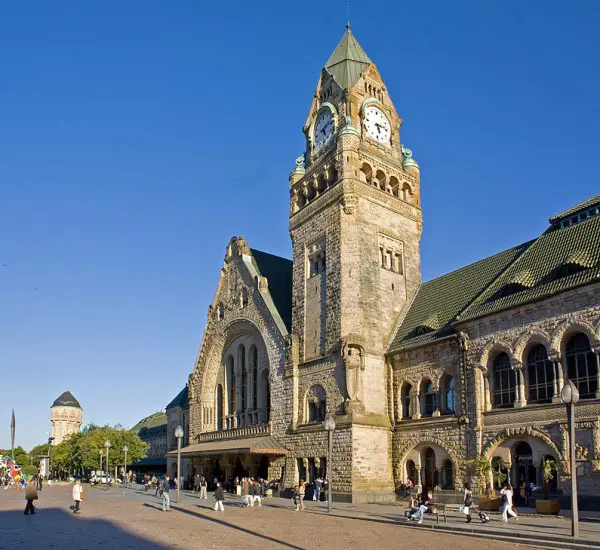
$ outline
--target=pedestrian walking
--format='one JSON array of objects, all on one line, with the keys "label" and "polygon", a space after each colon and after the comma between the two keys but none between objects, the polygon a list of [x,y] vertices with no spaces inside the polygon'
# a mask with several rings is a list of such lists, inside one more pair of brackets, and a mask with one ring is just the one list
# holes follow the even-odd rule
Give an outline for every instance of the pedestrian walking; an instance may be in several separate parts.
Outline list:
[{"label": "pedestrian walking", "polygon": [[323,479],[319,475],[315,481],[315,489],[313,495],[313,500],[319,502],[320,500],[322,490],[323,486]]},{"label": "pedestrian walking", "polygon": [[513,509],[513,500],[514,492],[512,487],[509,482],[501,491],[501,498],[500,502],[502,515],[502,522],[508,522],[508,516],[514,517],[518,523],[518,516]]},{"label": "pedestrian walking", "polygon": [[223,489],[220,483],[217,483],[216,489],[214,494],[215,502],[214,510],[216,511],[221,510],[219,511],[224,511],[224,505],[223,503],[225,498]]},{"label": "pedestrian walking", "polygon": [[258,507],[262,507],[262,501],[261,496],[262,490],[261,485],[259,481],[254,481],[252,485],[252,506],[254,506],[258,501]]},{"label": "pedestrian walking", "polygon": [[163,512],[171,512],[170,506],[170,502],[169,489],[170,489],[169,482],[169,476],[165,474],[165,477],[162,483],[162,508]]},{"label": "pedestrian walking", "polygon": [[74,513],[78,514],[80,511],[80,504],[83,499],[83,489],[79,479],[77,479],[73,488],[72,494],[75,504]]},{"label": "pedestrian walking", "polygon": [[203,474],[200,478],[200,498],[203,499],[207,499],[207,481]]},{"label": "pedestrian walking", "polygon": [[33,504],[33,501],[38,499],[38,496],[35,485],[35,483],[32,479],[27,485],[25,493],[26,506],[24,511],[24,515],[35,514],[35,508]]},{"label": "pedestrian walking", "polygon": [[248,507],[249,503],[248,502],[248,495],[249,489],[248,480],[244,477],[241,481],[241,498],[243,507]]},{"label": "pedestrian walking", "polygon": [[300,490],[299,485],[294,486],[293,501],[295,506],[295,510],[296,512],[300,511]]},{"label": "pedestrian walking", "polygon": [[471,524],[472,518],[471,514],[470,509],[473,505],[472,491],[471,491],[469,483],[464,483],[464,500],[463,502],[464,512],[467,518],[466,522]]},{"label": "pedestrian walking", "polygon": [[305,510],[304,501],[306,489],[306,486],[304,480],[300,480],[299,490],[300,510],[303,511]]}]

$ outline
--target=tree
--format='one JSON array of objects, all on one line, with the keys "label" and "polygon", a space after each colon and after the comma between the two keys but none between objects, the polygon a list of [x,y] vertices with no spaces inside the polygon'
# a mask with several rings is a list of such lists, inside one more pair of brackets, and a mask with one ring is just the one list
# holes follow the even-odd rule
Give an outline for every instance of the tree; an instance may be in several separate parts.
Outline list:
[{"label": "tree", "polygon": [[[139,439],[137,433],[126,430],[121,426],[98,426],[90,423],[81,432],[69,435],[60,444],[51,446],[51,466],[53,473],[61,477],[74,474],[80,474],[99,469],[99,450],[104,450],[102,469],[106,469],[105,441],[109,441],[111,445],[109,455],[109,471],[113,471],[116,466],[123,465],[124,459],[123,445],[128,445],[128,463],[138,461],[145,457],[149,445]],[[47,455],[48,445],[40,445],[33,448],[30,454],[33,458],[33,453]]]},{"label": "tree", "polygon": [[[14,458],[17,465],[21,467],[29,463],[27,459],[27,454],[25,450],[20,446],[14,448]],[[12,453],[11,449],[0,449],[0,456],[6,456],[11,457]]]},{"label": "tree", "polygon": [[551,459],[544,459],[542,463],[543,487],[544,499],[549,501],[549,482],[553,480],[556,470],[556,462]]},{"label": "tree", "polygon": [[480,491],[484,493],[486,497],[490,497],[492,493],[489,482],[490,474],[492,470],[492,466],[491,462],[487,456],[482,455],[477,458],[469,460],[465,464],[468,466],[472,466],[478,479],[478,484],[480,488]]},{"label": "tree", "polygon": [[37,445],[30,450],[28,454],[28,463],[32,464],[38,468],[39,468],[40,464],[40,457],[47,456],[48,450],[48,443],[43,443],[38,445]]}]

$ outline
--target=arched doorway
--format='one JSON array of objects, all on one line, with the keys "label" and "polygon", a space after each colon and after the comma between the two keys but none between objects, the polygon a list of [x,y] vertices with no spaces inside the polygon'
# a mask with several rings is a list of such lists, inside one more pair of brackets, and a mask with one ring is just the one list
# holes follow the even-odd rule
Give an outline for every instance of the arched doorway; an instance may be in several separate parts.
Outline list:
[{"label": "arched doorway", "polygon": [[514,454],[516,467],[516,475],[514,491],[518,503],[522,505],[526,503],[528,490],[523,490],[522,488],[524,483],[527,489],[529,486],[530,482],[536,483],[536,471],[533,462],[533,452],[531,446],[526,442],[520,442],[515,448]]},{"label": "arched doorway", "polygon": [[415,464],[413,460],[408,460],[406,464],[407,478],[412,481],[413,485],[416,486],[418,485],[417,474],[417,472]]},{"label": "arched doorway", "polygon": [[425,487],[428,489],[433,489],[436,484],[436,478],[435,453],[432,448],[429,447],[424,450],[424,459],[425,481]]}]

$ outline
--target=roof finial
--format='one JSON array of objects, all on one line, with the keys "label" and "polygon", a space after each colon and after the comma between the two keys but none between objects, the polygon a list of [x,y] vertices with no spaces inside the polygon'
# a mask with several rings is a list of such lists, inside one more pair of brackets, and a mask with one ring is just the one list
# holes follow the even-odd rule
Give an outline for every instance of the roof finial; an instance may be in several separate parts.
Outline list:
[{"label": "roof finial", "polygon": [[346,0],[346,14],[347,18],[346,27],[347,31],[350,31],[351,27],[350,23],[349,8],[349,0]]}]

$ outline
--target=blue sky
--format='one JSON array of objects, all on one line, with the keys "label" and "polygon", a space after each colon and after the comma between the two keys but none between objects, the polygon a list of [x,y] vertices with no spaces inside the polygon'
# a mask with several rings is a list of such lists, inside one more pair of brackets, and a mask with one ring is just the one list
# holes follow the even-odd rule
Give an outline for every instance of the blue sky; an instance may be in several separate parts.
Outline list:
[{"label": "blue sky", "polygon": [[[344,32],[345,1],[207,3],[184,1],[33,2],[5,4],[0,22],[0,264],[0,308],[0,367],[4,372],[0,403],[0,447],[9,445],[10,408],[17,412],[17,443],[29,447],[44,440],[49,429],[49,406],[67,388],[84,406],[84,422],[132,424],[166,405],[183,387],[192,368],[229,238],[243,234],[252,247],[289,257],[287,177],[304,145],[301,131],[320,70]],[[381,72],[403,121],[402,138],[421,166],[423,210],[422,267],[424,281],[533,237],[545,229],[549,216],[600,191],[596,166],[600,144],[599,2],[540,1],[429,1],[417,2],[351,2],[352,30]]]}]

